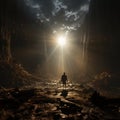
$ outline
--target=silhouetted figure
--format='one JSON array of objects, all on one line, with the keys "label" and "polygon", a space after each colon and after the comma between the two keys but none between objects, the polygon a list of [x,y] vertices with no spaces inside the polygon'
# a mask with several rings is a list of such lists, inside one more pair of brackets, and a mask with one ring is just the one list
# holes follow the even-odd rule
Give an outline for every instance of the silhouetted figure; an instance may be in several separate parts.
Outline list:
[{"label": "silhouetted figure", "polygon": [[65,73],[66,72],[64,72],[61,78],[61,82],[62,82],[64,88],[66,88],[67,76]]}]

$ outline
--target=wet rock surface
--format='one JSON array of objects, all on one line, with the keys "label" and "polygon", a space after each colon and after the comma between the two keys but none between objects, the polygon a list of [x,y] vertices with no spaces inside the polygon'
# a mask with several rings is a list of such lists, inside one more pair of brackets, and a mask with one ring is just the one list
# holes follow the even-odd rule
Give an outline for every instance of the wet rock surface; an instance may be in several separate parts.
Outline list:
[{"label": "wet rock surface", "polygon": [[81,86],[74,88],[69,88],[65,89],[61,88],[58,87],[57,89],[49,87],[45,88],[39,88],[19,89],[7,89],[1,88],[0,91],[0,120],[107,120],[111,119],[118,120],[120,119],[120,108],[119,99],[109,99],[101,97],[96,93],[84,93],[84,90],[82,91],[83,88],[78,88]]}]

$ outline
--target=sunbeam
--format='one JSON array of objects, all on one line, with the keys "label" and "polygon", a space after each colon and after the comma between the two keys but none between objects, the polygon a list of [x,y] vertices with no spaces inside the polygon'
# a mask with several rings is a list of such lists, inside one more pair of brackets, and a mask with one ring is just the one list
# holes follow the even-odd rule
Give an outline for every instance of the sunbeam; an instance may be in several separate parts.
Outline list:
[{"label": "sunbeam", "polygon": [[62,36],[61,35],[58,39],[58,44],[62,47],[66,45],[66,38]]}]

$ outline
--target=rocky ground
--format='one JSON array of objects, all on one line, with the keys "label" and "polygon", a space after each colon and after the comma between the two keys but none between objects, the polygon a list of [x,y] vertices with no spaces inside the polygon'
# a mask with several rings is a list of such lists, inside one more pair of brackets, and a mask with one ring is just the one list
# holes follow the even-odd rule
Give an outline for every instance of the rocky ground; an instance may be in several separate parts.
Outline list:
[{"label": "rocky ground", "polygon": [[9,89],[1,88],[0,91],[0,120],[110,120],[114,119],[115,120],[119,120],[120,118],[120,106],[119,101],[120,99],[110,99],[103,97],[102,97],[96,92],[92,89],[88,87],[86,87],[82,85],[76,84],[67,86],[67,88],[63,90],[62,86],[55,84],[47,83],[49,84],[41,84],[33,88],[34,87],[19,88]]}]

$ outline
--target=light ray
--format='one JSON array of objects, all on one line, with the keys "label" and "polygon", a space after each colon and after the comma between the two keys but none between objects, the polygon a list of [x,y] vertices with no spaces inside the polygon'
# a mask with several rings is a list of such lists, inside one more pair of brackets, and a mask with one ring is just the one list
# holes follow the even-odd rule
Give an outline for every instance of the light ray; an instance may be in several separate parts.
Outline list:
[{"label": "light ray", "polygon": [[58,39],[58,44],[62,47],[66,45],[66,38],[64,36],[60,36]]}]

